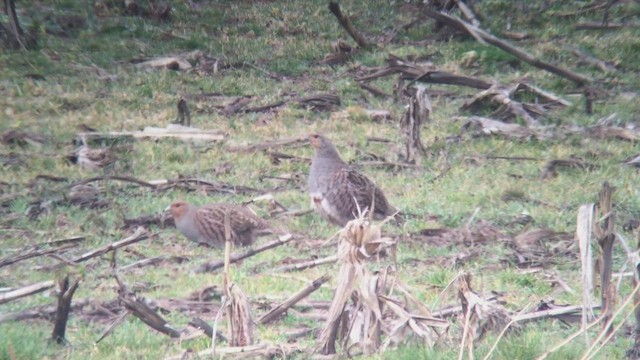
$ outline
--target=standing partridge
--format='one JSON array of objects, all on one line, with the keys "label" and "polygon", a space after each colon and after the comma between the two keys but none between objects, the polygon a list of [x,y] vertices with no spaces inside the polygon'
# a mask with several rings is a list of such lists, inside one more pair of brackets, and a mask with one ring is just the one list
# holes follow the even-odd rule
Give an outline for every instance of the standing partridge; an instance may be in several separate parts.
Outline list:
[{"label": "standing partridge", "polygon": [[312,205],[315,211],[329,221],[340,226],[344,226],[350,221],[358,217],[359,213],[374,206],[373,215],[379,218],[394,214],[395,210],[388,202],[381,189],[376,186],[369,178],[344,162],[333,144],[324,136],[317,134],[309,135],[310,142],[315,151],[310,170],[308,182]]},{"label": "standing partridge", "polygon": [[189,240],[215,247],[222,247],[225,243],[225,214],[228,214],[230,222],[231,240],[236,244],[247,246],[252,244],[257,236],[273,232],[269,224],[246,207],[239,205],[224,203],[209,204],[199,207],[185,202],[179,201],[174,203],[169,207],[177,228]]}]

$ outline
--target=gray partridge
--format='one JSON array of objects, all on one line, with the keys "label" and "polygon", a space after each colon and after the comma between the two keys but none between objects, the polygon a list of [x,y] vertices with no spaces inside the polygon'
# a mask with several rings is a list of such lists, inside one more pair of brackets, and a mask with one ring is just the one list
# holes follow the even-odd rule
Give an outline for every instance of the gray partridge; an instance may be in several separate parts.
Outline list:
[{"label": "gray partridge", "polygon": [[343,161],[334,145],[324,136],[317,134],[313,134],[308,137],[315,151],[310,170],[308,182],[312,205],[315,211],[332,223],[341,226],[354,219],[362,212],[374,206],[373,215],[379,218],[391,215],[396,211],[388,202],[381,189],[376,186],[368,177],[351,167]]},{"label": "gray partridge", "polygon": [[247,246],[252,244],[259,235],[273,232],[269,224],[246,207],[239,205],[224,203],[209,204],[200,207],[181,201],[173,203],[170,208],[177,229],[189,240],[215,247],[222,247],[225,243],[225,214],[228,214],[230,222],[231,240],[236,244]]}]

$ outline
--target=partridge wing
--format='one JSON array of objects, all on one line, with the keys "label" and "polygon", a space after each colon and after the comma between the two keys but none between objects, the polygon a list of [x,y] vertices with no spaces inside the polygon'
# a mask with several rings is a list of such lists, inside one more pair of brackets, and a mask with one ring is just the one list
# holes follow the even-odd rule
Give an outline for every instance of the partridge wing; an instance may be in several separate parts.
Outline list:
[{"label": "partridge wing", "polygon": [[255,214],[249,209],[243,206],[233,205],[228,207],[229,214],[231,217],[231,226],[234,231],[241,233],[246,231],[257,230],[265,230],[269,228],[269,224],[264,220]]},{"label": "partridge wing", "polygon": [[224,242],[225,238],[224,225],[224,213],[223,208],[216,206],[212,206],[203,206],[196,211],[195,219],[195,223],[198,229],[203,236],[210,241],[215,242]]},{"label": "partridge wing", "polygon": [[375,197],[375,212],[385,214],[388,208],[388,203],[384,195],[381,190],[377,188],[373,182],[363,174],[352,168],[343,168],[332,174],[329,188],[325,195],[331,205],[333,210],[337,213],[335,217],[342,218],[348,218],[352,219],[359,214],[358,208],[362,211],[366,208],[370,208],[373,200]]},{"label": "partridge wing", "polygon": [[355,198],[361,209],[367,208],[371,209],[372,202],[374,206],[374,213],[386,215],[389,209],[389,204],[382,190],[375,185],[369,178],[355,169],[349,169],[347,170],[350,187],[350,192],[353,198]]}]

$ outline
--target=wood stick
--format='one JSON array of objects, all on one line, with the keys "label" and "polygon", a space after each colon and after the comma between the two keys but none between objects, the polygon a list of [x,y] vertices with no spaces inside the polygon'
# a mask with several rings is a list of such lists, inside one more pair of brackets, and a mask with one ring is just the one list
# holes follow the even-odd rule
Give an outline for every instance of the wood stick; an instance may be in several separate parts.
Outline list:
[{"label": "wood stick", "polygon": [[118,270],[120,273],[128,271],[130,269],[158,263],[166,259],[165,258],[164,256],[155,256],[157,257],[147,258],[143,259],[125,266],[120,267]]},{"label": "wood stick", "polygon": [[77,236],[68,238],[49,241],[41,243],[37,246],[42,246],[61,245],[69,243],[77,243],[86,240],[86,236]]},{"label": "wood stick", "polygon": [[599,30],[597,29],[615,30],[620,29],[626,27],[636,27],[639,25],[631,24],[626,24],[618,22],[610,22],[604,23],[600,21],[586,21],[575,24],[574,28],[577,30]]},{"label": "wood stick", "polygon": [[338,20],[340,24],[347,32],[356,42],[359,46],[366,49],[370,47],[370,45],[364,38],[361,34],[356,31],[347,15],[343,14],[338,3],[334,1],[329,1],[329,9],[332,13]]},{"label": "wood stick", "polygon": [[[583,305],[575,305],[573,306],[566,306],[558,308],[533,312],[524,314],[517,315],[513,315],[512,320],[514,323],[519,322],[525,322],[544,319],[547,318],[570,314],[580,315],[580,312],[583,311],[584,307]],[[600,309],[600,306],[593,306],[590,310]]]},{"label": "wood stick", "polygon": [[133,244],[149,238],[149,234],[147,232],[144,228],[139,227],[134,234],[126,238],[107,245],[97,249],[91,251],[80,256],[72,261],[76,263],[85,261],[94,257],[100,256],[104,254],[119,248]]},{"label": "wood stick", "polygon": [[424,11],[426,15],[457,29],[472,34],[468,31],[471,29],[482,38],[486,42],[499,48],[521,60],[533,66],[547,71],[572,81],[580,86],[593,82],[589,77],[582,75],[541,60],[514,46],[474,26],[454,17],[434,10],[425,6]]},{"label": "wood stick", "polygon": [[[188,324],[199,329],[203,331],[210,338],[214,337],[213,336],[213,327],[212,327],[205,321],[198,317],[194,317]],[[216,336],[217,340],[222,341],[227,341],[226,337],[219,332],[216,332]]]},{"label": "wood stick", "polygon": [[336,255],[333,255],[320,259],[313,260],[280,267],[272,271],[275,272],[300,271],[309,268],[318,266],[337,262],[338,259]]},{"label": "wood stick", "polygon": [[298,138],[289,138],[263,142],[250,145],[246,146],[231,146],[227,147],[227,151],[234,152],[250,152],[261,151],[267,149],[284,146],[296,144],[307,143],[307,137],[300,137]]},{"label": "wood stick", "polygon": [[[247,353],[248,354],[252,353],[256,353],[256,357],[257,356],[270,345],[266,343],[259,344],[237,347],[232,347],[216,348],[215,350],[211,349],[201,351],[196,354],[197,358],[210,357],[214,355]],[[183,355],[179,355],[166,358],[164,360],[180,360],[184,358]]]},{"label": "wood stick", "polygon": [[[492,84],[483,80],[454,74],[442,71],[429,71],[411,80],[407,87],[416,82],[421,82],[441,84],[464,86],[485,90],[490,88]],[[411,76],[407,77],[411,79]]]},{"label": "wood stick", "polygon": [[73,183],[67,186],[69,188],[79,185],[84,185],[92,182],[106,180],[115,180],[132,183],[139,185],[143,187],[147,187],[152,189],[156,189],[156,185],[154,185],[149,183],[132,177],[126,176],[110,175],[112,176],[100,176],[82,180]]},{"label": "wood stick", "polygon": [[315,280],[310,284],[296,293],[280,304],[275,307],[267,313],[262,316],[257,322],[264,325],[270,323],[276,319],[288,309],[295,304],[306,297],[313,292],[319,288],[330,279],[330,275],[326,274],[321,277]]},{"label": "wood stick", "polygon": [[6,293],[0,294],[0,304],[8,303],[8,302],[24,297],[44,291],[54,286],[55,282],[53,280],[50,280],[26,286]]},{"label": "wood stick", "polygon": [[158,139],[163,138],[175,138],[181,140],[195,140],[217,142],[223,141],[225,139],[225,135],[217,132],[215,132],[193,128],[193,132],[177,131],[172,131],[171,129],[147,127],[144,131],[104,132],[98,132],[78,133],[79,137],[83,135],[88,138],[92,137],[97,138],[111,138],[130,137],[143,139],[148,138]]},{"label": "wood stick", "polygon": [[[234,263],[257,254],[275,247],[285,244],[294,238],[294,237],[288,234],[275,240],[260,247],[254,249],[250,249],[243,254],[230,256],[230,263]],[[206,263],[198,267],[195,271],[196,273],[211,272],[224,267],[224,261],[218,261],[214,262]]]},{"label": "wood stick", "polygon": [[120,296],[119,300],[133,315],[137,317],[146,324],[154,329],[171,337],[176,338],[180,337],[180,332],[168,324],[168,322],[159,315],[145,303],[145,301],[139,298],[135,298],[135,295],[129,293],[129,294]]},{"label": "wood stick", "polygon": [[[596,233],[598,237],[598,242],[601,248],[601,294],[603,313],[605,322],[605,326],[610,326],[610,320],[612,316],[616,298],[615,288],[611,280],[612,276],[612,258],[613,244],[616,237],[614,232],[615,214],[612,203],[612,196],[614,188],[610,186],[608,182],[605,182],[599,195],[599,214],[604,218],[602,221],[602,227],[596,226]],[[611,327],[602,329],[604,331],[610,331]]]},{"label": "wood stick", "polygon": [[[20,311],[0,314],[0,323],[12,321],[20,321],[24,320],[37,319],[41,318],[48,319],[52,318],[57,310],[55,306],[50,305],[46,306],[40,306]],[[94,302],[93,299],[81,299],[73,303],[71,309],[72,311],[79,310]]]},{"label": "wood stick", "polygon": [[54,327],[52,334],[52,340],[56,341],[58,344],[62,344],[66,342],[65,334],[66,332],[66,326],[68,321],[68,317],[71,310],[71,306],[72,298],[79,285],[81,278],[78,278],[70,285],[69,275],[66,275],[64,279],[60,280],[58,284],[59,290],[56,317]]},{"label": "wood stick", "polygon": [[0,260],[0,268],[28,259],[41,256],[64,251],[70,248],[75,247],[79,244],[76,243],[70,243],[58,247],[47,249],[37,249]]},{"label": "wood stick", "polygon": [[480,23],[473,11],[464,1],[460,0],[455,0],[455,2],[458,7],[465,17],[470,21],[473,26],[478,27],[480,26]]},{"label": "wood stick", "polygon": [[126,316],[130,314],[130,311],[126,310],[121,313],[102,334],[95,342],[96,345],[114,331],[113,330],[126,318]]},{"label": "wood stick", "polygon": [[386,98],[390,98],[391,96],[392,95],[386,93],[380,89],[378,88],[363,82],[358,82],[359,86],[363,89],[368,91],[374,95],[380,97]]}]

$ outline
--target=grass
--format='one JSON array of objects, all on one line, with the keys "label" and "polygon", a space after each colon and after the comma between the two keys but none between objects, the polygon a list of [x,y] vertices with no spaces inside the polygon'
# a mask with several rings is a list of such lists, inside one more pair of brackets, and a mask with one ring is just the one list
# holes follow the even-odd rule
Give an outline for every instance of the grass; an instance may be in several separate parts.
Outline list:
[{"label": "grass", "polygon": [[[36,22],[40,36],[40,48],[30,51],[0,51],[0,134],[11,129],[31,130],[48,138],[42,148],[0,145],[0,155],[19,152],[24,164],[4,166],[0,172],[0,197],[21,194],[0,210],[8,220],[0,220],[0,259],[15,254],[28,245],[79,235],[88,237],[73,256],[126,237],[122,219],[159,212],[177,198],[200,204],[219,201],[244,202],[252,197],[220,193],[208,196],[176,190],[157,193],[115,182],[102,184],[109,208],[89,210],[70,205],[51,206],[34,220],[24,215],[35,200],[62,196],[62,184],[33,179],[41,174],[63,177],[73,181],[101,174],[81,169],[65,160],[81,123],[103,131],[136,130],[148,126],[165,126],[176,118],[175,104],[181,95],[216,92],[228,96],[253,95],[253,104],[268,104],[290,95],[302,96],[328,92],[341,96],[342,105],[333,112],[315,112],[292,104],[271,114],[235,114],[201,111],[207,103],[190,102],[195,127],[222,130],[229,135],[225,144],[204,145],[170,140],[132,142],[133,149],[106,172],[148,180],[198,176],[209,180],[264,189],[280,184],[259,176],[300,175],[300,186],[290,186],[273,196],[290,209],[304,209],[309,205],[305,189],[306,164],[286,161],[274,166],[266,154],[228,153],[226,147],[322,131],[333,140],[346,160],[358,160],[356,149],[377,153],[395,161],[404,146],[396,125],[406,104],[373,97],[358,86],[352,75],[359,67],[383,66],[388,55],[428,55],[438,69],[510,84],[526,77],[531,83],[569,99],[573,106],[551,113],[545,124],[588,126],[615,112],[615,125],[633,124],[640,109],[636,87],[638,80],[639,30],[632,28],[609,31],[575,31],[571,25],[582,17],[565,19],[556,15],[576,8],[556,2],[545,14],[546,20],[530,15],[542,2],[489,1],[478,4],[478,12],[488,17],[482,24],[499,36],[509,20],[514,31],[529,32],[533,36],[517,45],[549,61],[591,76],[611,94],[597,99],[592,115],[584,115],[582,100],[570,82],[514,60],[496,48],[457,38],[425,45],[414,43],[432,34],[431,22],[422,22],[396,37],[396,42],[357,54],[346,65],[331,67],[319,63],[337,38],[348,39],[322,1],[200,2],[197,9],[185,2],[175,2],[172,21],[166,22],[126,15],[116,2],[104,1],[105,11],[84,27],[65,30],[61,15],[84,15],[86,2],[46,0],[18,8],[25,28]],[[461,130],[462,122],[454,119],[474,90],[446,85],[428,85],[432,89],[446,89],[459,95],[452,98],[432,97],[433,114],[421,133],[430,155],[421,161],[425,171],[405,170],[396,173],[375,168],[362,169],[383,188],[391,202],[411,214],[405,229],[411,232],[426,228],[464,226],[478,207],[477,219],[504,226],[503,231],[512,236],[522,231],[505,225],[524,212],[534,217],[533,227],[575,232],[577,208],[582,204],[596,201],[602,183],[607,180],[615,186],[614,201],[618,215],[617,230],[627,220],[640,217],[640,195],[637,184],[637,170],[620,165],[624,159],[638,151],[637,144],[613,139],[600,140],[579,136],[543,141],[517,141],[494,137],[473,137]],[[415,241],[399,244],[399,276],[430,306],[460,270],[476,273],[475,288],[485,296],[492,291],[508,294],[508,307],[515,311],[549,298],[573,304],[580,303],[579,263],[569,258],[557,258],[555,267],[531,273],[518,268],[508,242],[437,247]],[[0,324],[0,358],[157,358],[210,347],[208,339],[177,343],[130,317],[100,344],[93,343],[109,324],[83,321],[72,314],[67,335],[70,346],[61,347],[47,341],[53,324],[45,320]],[[162,255],[181,256],[190,260],[122,274],[125,282],[153,285],[139,294],[150,299],[182,298],[209,285],[222,285],[221,274],[195,274],[191,271],[206,260],[222,258],[222,251],[197,247],[172,229],[151,229],[155,236],[130,248],[147,257]],[[333,249],[316,249],[302,241],[255,256],[234,267],[234,279],[251,298],[283,299],[325,272],[336,273],[337,266],[326,266],[286,276],[266,274],[288,258],[305,259],[332,254]],[[536,358],[578,328],[549,320],[529,325],[501,340],[492,357],[496,359]],[[372,36],[412,20],[414,14],[405,2],[374,2],[365,6],[355,1],[342,1],[343,11],[352,15],[355,27]],[[183,53],[196,50],[234,66],[212,74],[137,69],[131,60]],[[85,279],[74,297],[108,301],[117,297],[115,281],[109,277],[109,255],[78,266]],[[431,350],[413,340],[382,355],[390,359],[454,359],[458,357],[460,324],[453,318],[452,336]],[[0,269],[0,287],[18,287],[64,275],[32,270],[34,266],[57,263],[53,258],[37,258]],[[312,214],[279,220],[286,228],[315,240],[330,237],[337,229]],[[557,178],[539,180],[546,160],[579,156],[596,166],[589,170],[560,169]],[[618,71],[606,74],[579,64],[565,48],[568,44],[620,65]],[[55,302],[53,294],[46,292],[0,306],[0,314]],[[306,322],[290,314],[281,324],[259,327],[259,339],[282,341],[281,329]],[[601,358],[621,358],[631,340],[618,335],[599,353]],[[362,115],[364,109],[390,109],[394,122],[375,124]],[[578,339],[550,358],[578,358],[586,348]],[[448,259],[471,249],[481,254],[458,266],[441,264],[433,259]],[[577,293],[562,293],[544,277],[550,270],[567,281]],[[476,344],[477,359],[489,351],[497,335],[493,333]],[[183,326],[190,318],[176,311],[162,316],[176,326]],[[119,266],[139,260],[134,252],[118,251]],[[333,282],[309,297],[318,300],[331,299]],[[614,6],[613,19],[632,13],[637,5]],[[395,78],[374,80],[376,86],[392,94]],[[534,157],[540,161],[487,160],[484,156]],[[297,156],[313,156],[310,147],[282,149]],[[94,65],[117,77],[112,81],[97,78]],[[440,305],[459,302],[451,289],[440,299]],[[367,143],[369,135],[393,140],[393,144]],[[615,272],[626,258],[616,246]],[[230,161],[232,170],[220,174],[213,170]],[[520,200],[504,201],[504,193],[523,194]],[[253,206],[260,215],[269,214],[266,204]],[[460,143],[446,142],[451,135],[461,135]],[[44,81],[33,80],[28,74],[42,74]],[[631,289],[625,284],[619,296],[626,296]],[[473,50],[477,61],[464,61]],[[445,173],[445,158],[452,167]],[[312,345],[312,337],[301,342]]]}]

